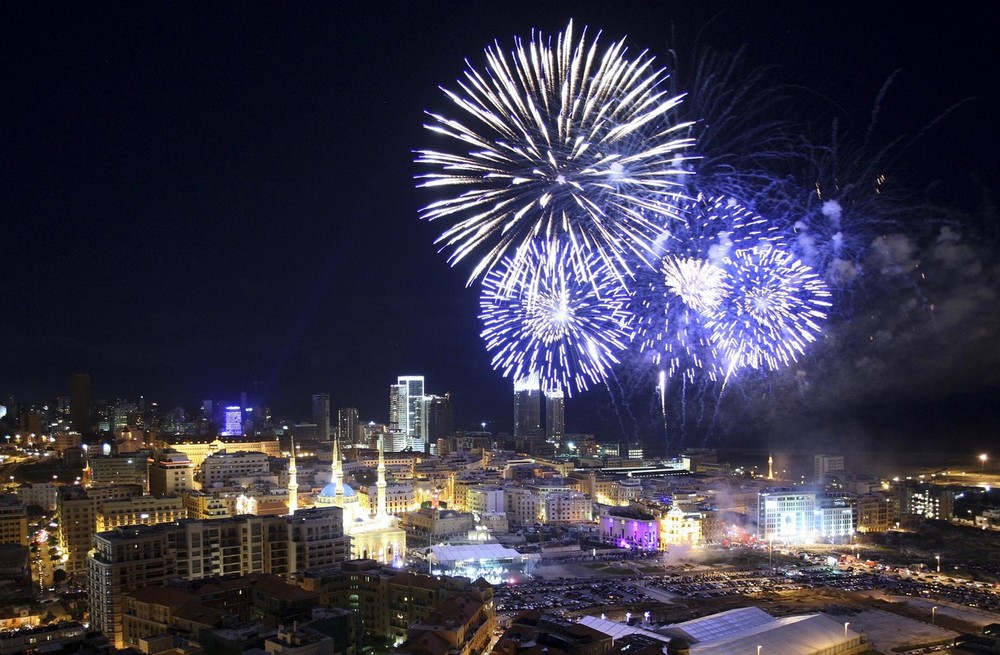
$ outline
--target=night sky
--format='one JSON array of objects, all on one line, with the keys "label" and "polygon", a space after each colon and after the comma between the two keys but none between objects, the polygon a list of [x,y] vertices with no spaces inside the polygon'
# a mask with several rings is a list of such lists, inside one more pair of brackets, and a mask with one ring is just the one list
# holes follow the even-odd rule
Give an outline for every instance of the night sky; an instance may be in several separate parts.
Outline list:
[{"label": "night sky", "polygon": [[[555,34],[571,19],[668,62],[667,49],[706,45],[743,52],[747,66],[769,66],[773,82],[796,90],[804,100],[788,111],[816,111],[817,125],[864,134],[879,104],[876,138],[882,144],[923,134],[906,151],[904,184],[944,212],[903,216],[814,349],[787,371],[730,385],[720,403],[693,388],[684,400],[691,427],[671,434],[673,445],[873,443],[961,443],[984,448],[1000,435],[992,404],[1000,398],[996,192],[1000,189],[996,23],[983,4],[949,3],[897,13],[878,3],[727,3],[709,2],[495,3],[4,3],[0,9],[0,217],[3,270],[0,333],[0,395],[41,403],[68,393],[71,373],[90,373],[94,398],[146,398],[166,406],[196,407],[202,399],[237,400],[244,390],[285,417],[308,418],[311,393],[330,392],[334,406],[357,406],[365,419],[387,420],[389,386],[399,375],[424,374],[429,393],[453,393],[459,428],[487,421],[496,429],[511,429],[511,383],[492,370],[480,337],[476,290],[464,287],[469,267],[450,268],[433,243],[442,227],[416,218],[433,194],[414,186],[413,150],[436,145],[423,126],[425,110],[451,111],[438,86],[454,87],[466,60],[480,66],[484,47],[497,40],[506,48],[535,28]],[[612,439],[631,435],[658,440],[654,403],[642,375],[620,370],[611,390],[600,388],[572,397],[567,414],[568,428]],[[896,274],[904,262],[920,262],[922,276]],[[895,71],[894,82],[879,103],[879,90]]]}]

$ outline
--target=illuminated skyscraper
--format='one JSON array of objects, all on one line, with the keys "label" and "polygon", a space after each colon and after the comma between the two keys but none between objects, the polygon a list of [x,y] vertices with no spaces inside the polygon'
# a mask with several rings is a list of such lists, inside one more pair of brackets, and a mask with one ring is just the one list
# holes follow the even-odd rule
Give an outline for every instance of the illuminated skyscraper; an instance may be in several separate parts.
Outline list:
[{"label": "illuminated skyscraper", "polygon": [[515,412],[514,431],[514,437],[527,436],[541,433],[541,395],[539,379],[533,375],[514,382],[514,408]]},{"label": "illuminated skyscraper", "polygon": [[338,411],[338,416],[337,435],[342,444],[349,444],[353,445],[359,443],[361,438],[361,434],[357,408],[340,408]]},{"label": "illuminated skyscraper", "polygon": [[317,425],[316,432],[317,436],[323,441],[327,441],[331,439],[330,413],[330,394],[322,393],[312,395],[313,421]]},{"label": "illuminated skyscraper", "polygon": [[405,435],[406,445],[416,452],[424,452],[427,437],[424,396],[424,376],[399,376],[396,384],[390,386],[390,432],[397,434]]},{"label": "illuminated skyscraper", "polygon": [[551,390],[545,392],[545,404],[546,408],[545,427],[546,439],[551,442],[557,443],[561,443],[565,435],[565,402],[564,393],[560,390]]},{"label": "illuminated skyscraper", "polygon": [[220,433],[223,436],[239,436],[243,434],[243,411],[242,407],[233,405],[234,406],[226,406],[223,412],[222,429]]}]

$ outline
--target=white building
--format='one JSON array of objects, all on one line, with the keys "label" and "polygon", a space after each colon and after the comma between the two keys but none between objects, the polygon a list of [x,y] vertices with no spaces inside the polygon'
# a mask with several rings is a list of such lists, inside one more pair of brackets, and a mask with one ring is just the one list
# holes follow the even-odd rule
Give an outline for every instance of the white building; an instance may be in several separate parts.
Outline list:
[{"label": "white building", "polygon": [[[396,384],[390,386],[390,410],[389,429],[392,434],[405,435],[405,445],[414,451],[421,453],[425,452],[425,446],[427,437],[424,396],[424,376],[399,376]],[[403,450],[394,446],[393,450]]]},{"label": "white building", "polygon": [[207,489],[230,486],[230,481],[239,478],[245,478],[266,477],[270,476],[269,460],[268,455],[258,452],[229,452],[222,450],[205,458],[201,466],[201,479],[202,487]]}]

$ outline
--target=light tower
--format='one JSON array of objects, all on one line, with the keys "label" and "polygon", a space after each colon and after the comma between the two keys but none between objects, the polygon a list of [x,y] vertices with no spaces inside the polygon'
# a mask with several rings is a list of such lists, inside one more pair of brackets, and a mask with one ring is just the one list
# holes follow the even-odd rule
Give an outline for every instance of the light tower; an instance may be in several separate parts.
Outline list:
[{"label": "light tower", "polygon": [[288,514],[293,516],[298,508],[298,493],[297,472],[295,456],[295,452],[294,435],[291,438],[291,451],[288,468],[289,481],[288,482],[288,494],[289,498],[288,505]]},{"label": "light tower", "polygon": [[339,441],[339,436],[334,436],[333,443],[331,471],[331,481],[334,485],[335,489],[335,497],[339,502],[335,503],[341,507],[344,495],[344,476],[340,454]]},{"label": "light tower", "polygon": [[387,518],[386,495],[386,468],[384,460],[384,455],[383,438],[380,434],[378,441],[378,452],[377,481],[376,485],[377,491],[377,503],[376,520],[383,520]]},{"label": "light tower", "polygon": [[773,471],[773,455],[769,454],[768,463],[768,480],[774,480]]}]

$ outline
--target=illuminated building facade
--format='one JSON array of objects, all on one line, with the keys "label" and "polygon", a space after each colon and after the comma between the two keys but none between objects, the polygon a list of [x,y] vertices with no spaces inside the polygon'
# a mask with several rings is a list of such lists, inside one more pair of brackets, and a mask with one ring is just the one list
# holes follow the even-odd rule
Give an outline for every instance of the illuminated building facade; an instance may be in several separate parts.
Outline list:
[{"label": "illuminated building facade", "polygon": [[161,497],[166,496],[178,496],[194,488],[194,465],[183,452],[172,450],[160,451],[154,458],[149,460],[147,477],[150,495]]},{"label": "illuminated building facade", "polygon": [[762,491],[759,496],[758,527],[758,537],[765,540],[778,539],[793,542],[808,542],[813,540],[815,535],[815,494],[797,490],[786,489],[780,490]]},{"label": "illuminated building facade", "polygon": [[131,498],[102,501],[96,514],[96,532],[108,531],[120,526],[137,525],[151,525],[176,521],[187,518],[188,514],[182,497],[131,496]]},{"label": "illuminated building facade", "polygon": [[359,496],[352,487],[344,482],[344,471],[338,439],[334,439],[331,467],[331,482],[322,489],[315,499],[316,508],[331,507],[341,508],[343,515],[344,531],[350,538],[352,558],[371,559],[384,563],[391,563],[405,557],[406,541],[406,532],[397,526],[395,518],[389,513],[386,499],[387,493],[386,466],[383,446],[380,440],[377,465],[376,502],[373,514],[361,506]]},{"label": "illuminated building facade", "polygon": [[205,459],[210,455],[224,450],[229,453],[240,452],[255,452],[262,453],[270,457],[278,458],[283,457],[278,439],[247,440],[239,439],[201,439],[184,437],[176,438],[172,436],[166,436],[154,441],[154,447],[160,450],[169,449],[184,453],[195,468],[200,468]]},{"label": "illuminated building facade", "polygon": [[244,516],[213,520],[188,520],[151,526],[129,526],[93,535],[93,548],[87,558],[88,594],[92,625],[106,635],[117,648],[124,647],[123,622],[124,596],[133,589],[164,584],[167,580],[177,577],[192,580],[225,575],[245,575],[256,573],[290,574],[304,568],[342,564],[348,556],[349,538],[343,533],[342,512],[334,508],[323,510],[300,510],[293,516]]},{"label": "illuminated building facade", "polygon": [[593,517],[593,504],[590,498],[582,493],[574,491],[549,493],[544,500],[544,518],[546,523],[578,523],[591,521]]},{"label": "illuminated building facade", "polygon": [[544,393],[545,403],[545,432],[547,440],[554,443],[560,444],[564,441],[565,435],[565,399],[563,390],[549,390]]},{"label": "illuminated building facade", "polygon": [[427,439],[424,394],[424,376],[399,376],[396,384],[390,386],[390,410],[389,429],[391,433],[405,436],[405,444],[415,452],[424,453]]},{"label": "illuminated building facade", "polygon": [[698,512],[687,512],[675,505],[668,508],[652,510],[659,520],[660,532],[659,538],[661,550],[668,550],[670,546],[696,546],[701,544],[705,539],[703,531],[703,515]]},{"label": "illuminated building facade", "polygon": [[86,570],[86,556],[92,545],[92,538],[96,530],[97,516],[103,502],[111,500],[128,498],[141,495],[143,490],[140,485],[115,484],[112,485],[93,486],[87,489],[76,485],[60,488],[57,500],[57,511],[59,518],[59,539],[67,558],[62,568],[70,575],[84,576]]},{"label": "illuminated building facade", "polygon": [[600,506],[600,533],[602,542],[620,547],[648,551],[655,551],[659,549],[659,537],[660,529],[657,519],[651,514],[635,507]]},{"label": "illuminated building facade", "polygon": [[227,406],[223,409],[220,436],[239,436],[243,434],[243,408],[239,406]]},{"label": "illuminated building facade", "polygon": [[270,475],[269,458],[265,453],[240,451],[230,453],[225,450],[221,450],[205,458],[201,465],[201,484],[204,489],[229,486],[233,478],[243,478]]},{"label": "illuminated building facade", "polygon": [[357,408],[339,408],[338,413],[337,436],[340,440],[341,444],[350,445],[358,445],[362,443],[362,431]]},{"label": "illuminated building facade", "polygon": [[0,494],[0,543],[7,544],[18,544],[24,546],[28,546],[27,521],[26,508],[15,494]]},{"label": "illuminated building facade", "polygon": [[541,433],[541,391],[538,376],[531,376],[514,381],[514,437],[537,435]]},{"label": "illuminated building facade", "polygon": [[875,493],[859,495],[856,500],[857,522],[857,531],[861,533],[876,533],[885,532],[892,528],[899,519],[899,504],[897,499],[889,494]]}]

